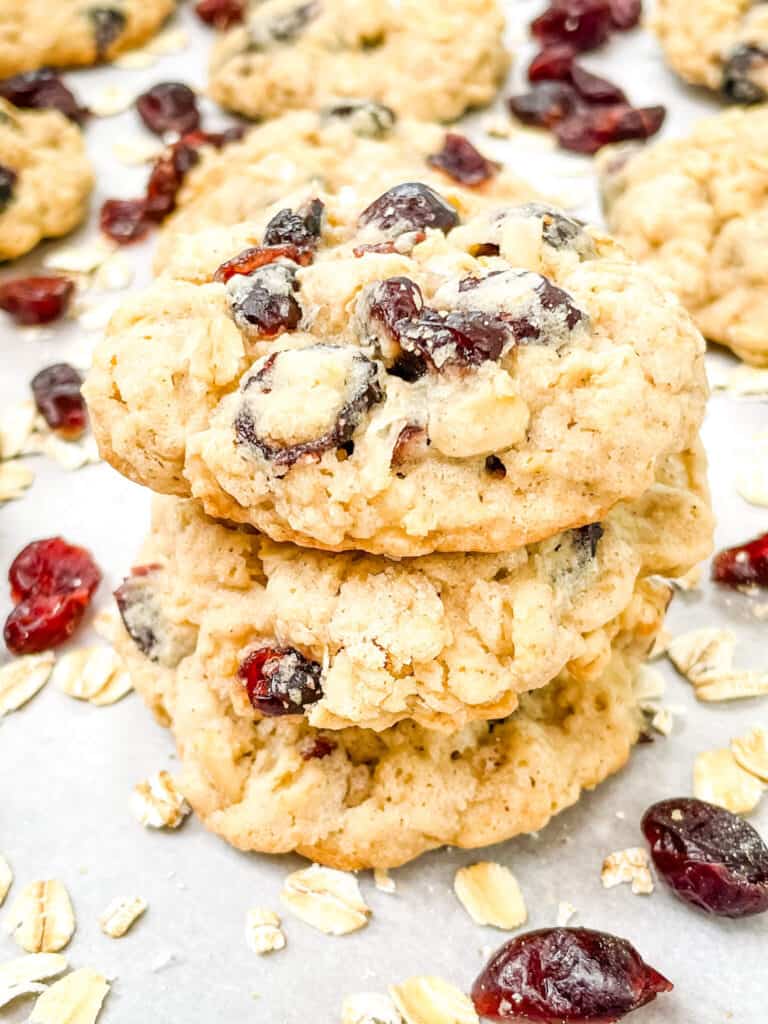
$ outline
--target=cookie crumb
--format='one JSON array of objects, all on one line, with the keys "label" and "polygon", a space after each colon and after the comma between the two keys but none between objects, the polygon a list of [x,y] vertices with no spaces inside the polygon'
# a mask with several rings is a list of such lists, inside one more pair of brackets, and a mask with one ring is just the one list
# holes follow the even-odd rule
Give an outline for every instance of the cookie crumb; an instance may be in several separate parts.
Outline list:
[{"label": "cookie crumb", "polygon": [[168,772],[163,770],[146,780],[136,785],[131,796],[131,810],[138,821],[146,827],[175,829],[179,827],[192,810],[178,789],[174,780]]},{"label": "cookie crumb", "polygon": [[636,847],[617,851],[611,854],[604,860],[601,872],[601,880],[604,888],[609,889],[624,883],[630,883],[632,893],[637,895],[653,893],[654,885],[647,852],[642,848]]},{"label": "cookie crumb", "polygon": [[268,908],[258,907],[248,911],[246,918],[246,942],[250,950],[260,955],[264,955],[270,952],[281,950],[286,946],[285,936],[281,929],[279,916]]},{"label": "cookie crumb", "polygon": [[396,882],[389,874],[388,869],[376,868],[374,871],[374,884],[378,890],[388,894],[394,894],[397,890]]}]

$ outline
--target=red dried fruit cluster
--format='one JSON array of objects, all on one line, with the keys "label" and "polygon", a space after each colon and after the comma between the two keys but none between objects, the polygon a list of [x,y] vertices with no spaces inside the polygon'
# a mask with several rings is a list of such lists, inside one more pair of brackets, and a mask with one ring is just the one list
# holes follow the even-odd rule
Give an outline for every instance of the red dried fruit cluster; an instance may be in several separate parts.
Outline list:
[{"label": "red dried fruit cluster", "polygon": [[136,99],[136,108],[146,127],[152,132],[159,135],[172,131],[182,135],[198,130],[200,123],[200,113],[198,109],[196,93],[186,84],[175,82],[165,82],[156,84]]},{"label": "red dried fruit cluster", "polygon": [[100,223],[102,231],[119,244],[127,244],[144,238],[153,225],[160,222],[175,209],[177,195],[188,172],[200,159],[200,149],[207,145],[219,148],[242,137],[243,129],[238,125],[222,133],[212,133],[197,131],[187,134],[165,150],[154,164],[144,197],[130,200],[107,200],[101,208]]},{"label": "red dried fruit cluster", "polygon": [[755,586],[768,587],[768,532],[748,543],[722,551],[715,557],[712,567],[712,578],[714,582],[730,586]]},{"label": "red dried fruit cluster", "polygon": [[198,16],[201,20],[217,29],[226,29],[242,21],[245,15],[246,0],[199,0],[195,9]]},{"label": "red dried fruit cluster", "polygon": [[532,32],[543,46],[529,66],[528,77],[533,85],[531,91],[510,98],[509,105],[513,114],[524,123],[553,130],[562,148],[591,155],[607,143],[651,137],[661,128],[666,110],[660,106],[634,109],[618,86],[591,73],[575,62],[578,53],[596,48],[606,42],[613,31],[630,29],[636,25],[641,15],[641,0],[555,0],[545,12],[531,24]]},{"label": "red dried fruit cluster", "polygon": [[74,293],[74,285],[71,280],[61,277],[30,277],[12,279],[0,284],[0,308],[6,312],[20,325],[31,326],[49,323],[61,317],[66,311]]},{"label": "red dried fruit cluster", "polygon": [[322,696],[321,678],[322,667],[319,663],[311,661],[292,647],[263,647],[255,650],[244,660],[237,674],[244,683],[249,700],[253,707],[263,715],[268,716],[301,715],[309,705],[318,701]]},{"label": "red dried fruit cluster", "polygon": [[447,133],[442,150],[435,154],[428,156],[427,161],[429,165],[445,173],[454,180],[466,186],[478,186],[492,179],[499,171],[499,164],[486,158],[466,137],[457,133]]},{"label": "red dried fruit cluster", "polygon": [[59,76],[52,69],[44,68],[39,70],[22,73],[0,80],[0,96],[19,108],[26,109],[55,109],[71,120],[82,125],[88,113],[87,109],[80,105],[73,94]]},{"label": "red dried fruit cluster", "polygon": [[473,986],[472,1000],[479,1015],[495,1022],[538,1022],[542,1024],[568,1024],[575,1021],[584,1024],[611,1024],[632,1011],[654,1000],[658,994],[672,990],[672,984],[644,961],[629,942],[609,934],[585,929],[552,928],[526,933],[508,942],[495,953]]},{"label": "red dried fruit cluster", "polygon": [[56,647],[68,639],[80,623],[101,580],[101,573],[89,552],[57,537],[31,543],[21,551],[10,567],[9,578],[12,599],[16,605],[5,622],[4,637],[8,650],[17,655],[37,653]]},{"label": "red dried fruit cluster", "polygon": [[41,370],[31,381],[31,388],[36,406],[50,428],[67,440],[75,440],[81,436],[87,427],[88,419],[85,401],[81,393],[82,377],[74,367],[65,363],[58,363]]}]

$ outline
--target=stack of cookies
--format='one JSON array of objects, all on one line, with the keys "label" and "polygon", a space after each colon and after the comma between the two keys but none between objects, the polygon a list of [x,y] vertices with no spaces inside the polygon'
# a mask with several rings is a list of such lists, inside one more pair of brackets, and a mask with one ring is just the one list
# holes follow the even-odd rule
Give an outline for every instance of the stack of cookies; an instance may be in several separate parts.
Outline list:
[{"label": "stack of cookies", "polygon": [[[711,522],[699,431],[706,397],[702,338],[676,299],[608,237],[540,201],[461,137],[428,124],[410,125],[376,104],[346,104],[334,112],[287,114],[194,169],[160,246],[157,282],[117,312],[99,349],[85,390],[102,454],[125,475],[158,492],[148,541],[117,597],[125,628],[119,647],[145,700],[177,737],[185,795],[205,824],[241,849],[302,854],[338,868],[393,867],[443,843],[473,848],[535,829],[624,764],[643,726],[633,683],[670,603],[669,579],[684,574],[709,553]],[[296,172],[274,175],[275,152]]]}]

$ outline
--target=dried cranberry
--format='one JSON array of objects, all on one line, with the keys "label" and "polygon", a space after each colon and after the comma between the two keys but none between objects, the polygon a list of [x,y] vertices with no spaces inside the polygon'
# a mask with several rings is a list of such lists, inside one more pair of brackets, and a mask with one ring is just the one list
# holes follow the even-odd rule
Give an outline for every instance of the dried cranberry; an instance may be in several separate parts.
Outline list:
[{"label": "dried cranberry", "polygon": [[739,104],[752,104],[761,102],[766,99],[766,89],[763,83],[768,62],[768,51],[759,46],[744,44],[735,49],[729,57],[724,66],[721,87],[721,91],[726,98]]},{"label": "dried cranberry", "polygon": [[504,349],[514,338],[511,328],[503,319],[483,311],[467,309],[446,313],[431,309],[424,309],[418,319],[398,325],[400,343],[404,349],[415,352],[427,359],[438,369],[450,364],[462,366],[478,365],[484,361],[498,361]]},{"label": "dried cranberry", "polygon": [[568,43],[578,50],[584,51],[593,49],[604,43],[609,37],[612,26],[612,13],[610,0],[553,0],[548,9],[531,23],[531,29],[534,36],[545,46],[561,43]]},{"label": "dried cranberry", "polygon": [[406,425],[400,431],[393,447],[391,458],[391,467],[396,468],[424,454],[430,442],[425,427],[415,423]]},{"label": "dried cranberry", "polygon": [[567,149],[591,155],[608,143],[636,139],[646,139],[657,133],[664,121],[666,112],[664,107],[633,108],[625,104],[589,107],[579,110],[554,127],[560,145]]},{"label": "dried cranberry", "polygon": [[119,244],[128,244],[140,240],[146,236],[152,225],[152,221],[147,217],[146,203],[144,199],[135,199],[131,200],[107,200],[103,203],[100,213],[100,228],[106,235]]},{"label": "dried cranberry", "polygon": [[389,236],[394,237],[413,231],[435,229],[446,233],[458,224],[458,217],[454,208],[434,190],[422,183],[403,183],[390,189],[367,207],[360,216],[358,222],[361,227],[373,225]]},{"label": "dried cranberry", "polygon": [[344,121],[354,133],[362,137],[379,138],[386,136],[392,129],[397,119],[395,112],[390,108],[382,104],[369,100],[349,100],[333,106],[325,111],[326,116]]},{"label": "dried cranberry", "polygon": [[71,120],[82,124],[87,114],[87,110],[79,105],[75,97],[59,76],[52,69],[44,68],[34,71],[26,72],[0,80],[0,96],[19,108],[26,109],[55,109]]},{"label": "dried cranberry", "polygon": [[567,216],[560,210],[547,204],[538,202],[531,202],[522,205],[516,209],[516,214],[524,216],[534,216],[540,218],[542,222],[542,237],[547,244],[558,250],[571,247],[580,247],[587,251],[591,245],[591,240],[584,230],[584,222],[572,217]]},{"label": "dried cranberry", "polygon": [[271,219],[265,230],[263,241],[265,246],[292,245],[299,249],[310,249],[316,246],[322,231],[325,206],[321,200],[313,199],[296,211],[287,208],[280,211]]},{"label": "dried cranberry", "polygon": [[273,337],[285,331],[293,331],[298,327],[303,315],[301,307],[294,294],[298,289],[295,265],[282,262],[270,262],[246,276],[236,275],[230,279],[227,291],[230,308],[233,318],[240,329],[258,337],[267,338]]},{"label": "dried cranberry", "polygon": [[439,153],[428,156],[427,161],[429,165],[442,171],[459,183],[469,186],[481,185],[493,178],[499,170],[499,164],[484,157],[466,137],[457,133],[448,133],[445,137],[443,148]]},{"label": "dried cranberry", "polygon": [[718,583],[734,587],[754,585],[768,587],[768,532],[747,543],[724,550],[714,558],[712,568],[712,580]]},{"label": "dried cranberry", "polygon": [[601,523],[592,523],[576,529],[572,531],[574,538],[579,546],[588,554],[589,558],[595,559],[600,541],[604,535],[604,528]]},{"label": "dried cranberry", "polygon": [[165,613],[162,597],[162,588],[164,580],[163,565],[155,563],[132,568],[130,576],[117,588],[114,594],[123,625],[139,651],[151,661],[169,668],[176,668],[181,661],[195,650],[197,639],[197,629],[187,622],[172,619]]},{"label": "dried cranberry", "polygon": [[71,636],[82,619],[101,578],[101,573],[87,550],[69,544],[60,537],[30,543],[16,558],[9,569],[10,592],[15,605],[6,622],[4,632],[6,646],[14,654],[38,653],[59,645]]},{"label": "dried cranberry", "polygon": [[568,44],[556,44],[547,47],[538,53],[531,62],[528,69],[528,79],[532,82],[548,80],[553,81],[569,81],[571,69],[577,53],[574,47]]},{"label": "dried cranberry", "polygon": [[307,658],[292,647],[261,647],[250,653],[239,667],[238,676],[245,684],[246,691],[251,704],[257,711],[266,716],[302,715],[307,707],[321,699],[323,694],[321,682],[322,665]]},{"label": "dried cranberry", "polygon": [[200,19],[217,29],[227,29],[243,21],[245,16],[246,0],[198,0],[195,10]]},{"label": "dried cranberry", "polygon": [[74,293],[74,285],[71,280],[61,277],[30,277],[10,280],[0,284],[0,308],[7,312],[19,324],[27,326],[49,323],[61,317],[66,311]]},{"label": "dried cranberry", "polygon": [[546,128],[553,128],[571,114],[579,104],[579,97],[572,85],[566,82],[542,81],[535,84],[529,92],[511,97],[508,102],[511,113],[525,124]]},{"label": "dried cranberry", "polygon": [[611,103],[627,103],[626,94],[617,86],[605,79],[593,74],[575,62],[572,66],[570,78],[572,83],[581,97],[590,104]]},{"label": "dried cranberry", "polygon": [[313,740],[301,749],[301,756],[304,761],[309,761],[315,759],[323,759],[331,754],[337,747],[337,742],[326,736],[320,735]]},{"label": "dried cranberry", "polygon": [[372,285],[363,292],[359,301],[358,315],[366,340],[375,339],[386,348],[386,341],[399,341],[400,333],[397,325],[403,322],[416,320],[425,306],[420,287],[408,278],[401,276],[386,279]]},{"label": "dried cranberry", "polygon": [[185,84],[177,82],[164,82],[154,86],[137,98],[136,107],[139,114],[146,127],[152,132],[159,135],[172,131],[181,135],[198,130],[200,123],[200,113],[197,106],[197,100],[195,92]]},{"label": "dried cranberry", "polygon": [[507,474],[506,467],[502,460],[497,455],[488,455],[485,460],[485,469],[490,475],[498,479],[504,479]]},{"label": "dried cranberry", "polygon": [[635,27],[640,21],[642,14],[642,0],[610,0],[611,16],[613,27],[621,31],[627,30]]},{"label": "dried cranberry", "polygon": [[9,205],[13,198],[14,190],[17,179],[17,173],[12,169],[4,165],[0,164],[0,214]]},{"label": "dried cranberry", "polygon": [[93,28],[97,56],[100,60],[105,58],[111,45],[124,31],[126,24],[126,16],[122,11],[108,7],[90,7],[87,12]]},{"label": "dried cranberry", "polygon": [[671,991],[672,984],[644,961],[634,947],[627,941],[609,934],[587,929],[552,928],[529,932],[509,941],[495,953],[473,986],[472,999],[478,1014],[496,1022],[523,1021],[557,1024],[576,1022],[583,1024],[611,1024],[632,1011],[654,1000],[659,993]]},{"label": "dried cranberry", "polygon": [[750,824],[726,809],[692,798],[665,800],[649,808],[642,819],[642,829],[649,844],[654,865],[661,876],[681,899],[711,914],[735,918],[757,914],[768,910],[768,847]]},{"label": "dried cranberry", "polygon": [[261,267],[282,259],[290,260],[299,265],[308,265],[312,259],[311,253],[303,252],[291,245],[264,247],[251,247],[221,265],[216,271],[213,278],[215,282],[226,283],[235,275],[250,275]]},{"label": "dried cranberry", "polygon": [[82,377],[75,368],[65,363],[60,363],[48,367],[40,371],[31,381],[31,388],[37,408],[50,428],[65,438],[72,440],[81,436],[87,427],[88,420],[85,402],[81,393]]}]

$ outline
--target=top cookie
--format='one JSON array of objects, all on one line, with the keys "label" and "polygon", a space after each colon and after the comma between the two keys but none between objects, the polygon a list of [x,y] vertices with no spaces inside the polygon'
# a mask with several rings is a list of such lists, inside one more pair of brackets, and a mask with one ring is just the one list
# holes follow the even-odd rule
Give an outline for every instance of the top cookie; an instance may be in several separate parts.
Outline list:
[{"label": "top cookie", "polygon": [[503,43],[504,17],[496,0],[383,0],[379,3],[361,3],[356,0],[270,0],[249,3],[245,24],[228,32],[213,50],[209,93],[223,106],[253,118],[273,117],[289,109],[322,108],[344,98],[372,98],[414,118],[448,121],[460,117],[467,109],[489,103],[504,80],[510,59]]},{"label": "top cookie", "polygon": [[177,5],[175,0],[110,0],[100,3],[89,0],[0,0],[0,77],[48,66],[59,67],[89,65],[110,60],[126,50],[139,45],[152,36]]},{"label": "top cookie", "polygon": [[227,145],[222,151],[207,147],[198,163],[187,173],[177,199],[177,210],[165,221],[156,252],[155,266],[158,273],[169,270],[169,264],[183,260],[184,247],[178,236],[212,228],[209,244],[216,246],[217,233],[230,246],[233,234],[223,230],[264,216],[270,205],[299,205],[321,190],[334,197],[336,221],[353,224],[359,210],[392,186],[407,180],[418,180],[441,192],[465,220],[491,202],[499,206],[537,198],[532,186],[488,160],[463,137],[436,124],[398,116],[389,108],[368,100],[346,101],[321,111],[292,111],[274,120],[252,127],[241,141]]},{"label": "top cookie", "polygon": [[60,236],[75,228],[86,216],[88,199],[95,180],[80,129],[56,110],[20,110],[0,98],[0,261],[15,258],[31,250],[43,238]]},{"label": "top cookie", "polygon": [[533,204],[482,214],[461,226],[454,207],[425,185],[406,183],[389,191],[360,213],[349,242],[327,243],[323,200],[277,214],[263,231],[262,248],[230,249],[231,260],[215,270],[221,255],[185,236],[187,260],[197,251],[196,282],[165,278],[118,310],[97,353],[85,390],[103,455],[128,476],[160,491],[198,496],[211,516],[252,524],[275,539],[333,550],[356,548],[397,557],[440,551],[505,551],[599,519],[619,500],[639,497],[652,483],[658,457],[685,449],[700,425],[706,395],[702,338],[676,300],[608,238],[555,211]]},{"label": "top cookie", "polygon": [[708,339],[728,346],[749,363],[768,366],[768,266],[764,257],[768,233],[768,106],[732,110],[700,122],[686,138],[661,141],[643,148],[606,150],[599,158],[605,211],[609,226],[634,257],[665,275]]},{"label": "top cookie", "polygon": [[686,81],[719,92],[730,101],[747,104],[760,102],[768,97],[768,5],[750,0],[698,0],[697,4],[682,0],[657,0],[655,13],[651,23],[661,43],[667,62]]}]

